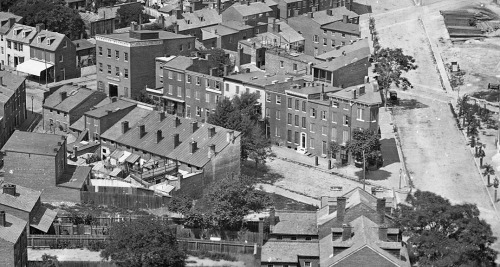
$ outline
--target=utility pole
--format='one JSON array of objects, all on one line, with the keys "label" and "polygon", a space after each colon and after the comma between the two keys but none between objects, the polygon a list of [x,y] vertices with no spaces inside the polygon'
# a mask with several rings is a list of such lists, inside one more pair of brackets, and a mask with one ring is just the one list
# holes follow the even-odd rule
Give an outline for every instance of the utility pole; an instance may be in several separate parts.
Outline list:
[{"label": "utility pole", "polygon": [[365,150],[364,147],[362,152],[363,160],[363,189],[365,192],[366,178],[366,161],[365,154]]},{"label": "utility pole", "polygon": [[494,183],[493,185],[495,189],[495,199],[494,201],[495,203],[498,202],[498,198],[497,191],[499,185],[499,181],[498,178],[496,178],[494,179]]}]

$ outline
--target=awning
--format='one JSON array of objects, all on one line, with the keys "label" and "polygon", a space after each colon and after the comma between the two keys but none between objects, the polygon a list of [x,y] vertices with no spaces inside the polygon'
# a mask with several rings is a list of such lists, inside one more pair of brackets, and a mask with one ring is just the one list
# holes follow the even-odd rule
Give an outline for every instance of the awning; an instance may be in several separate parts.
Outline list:
[{"label": "awning", "polygon": [[126,162],[131,163],[133,164],[139,160],[140,156],[136,154],[133,153],[125,159]]},{"label": "awning", "polygon": [[162,98],[170,100],[177,102],[183,103],[186,101],[179,99],[173,97],[163,96],[162,97]]},{"label": "awning", "polygon": [[122,150],[118,149],[115,150],[115,151],[111,153],[110,158],[116,159],[117,160],[121,157],[122,157],[124,152]]},{"label": "awning", "polygon": [[34,60],[29,60],[17,65],[17,66],[16,70],[22,72],[37,76],[40,76],[40,73],[45,70],[51,67],[53,67],[53,64],[47,62],[43,62]]},{"label": "awning", "polygon": [[118,159],[118,162],[121,163],[125,162],[125,161],[132,153],[127,151],[123,151],[123,155]]},{"label": "awning", "polygon": [[115,168],[109,175],[113,177],[118,177],[118,176],[121,172],[122,170],[119,168]]},{"label": "awning", "polygon": [[31,221],[30,226],[35,228],[43,232],[47,233],[55,218],[57,214],[57,212],[51,210],[41,206],[33,213]]}]

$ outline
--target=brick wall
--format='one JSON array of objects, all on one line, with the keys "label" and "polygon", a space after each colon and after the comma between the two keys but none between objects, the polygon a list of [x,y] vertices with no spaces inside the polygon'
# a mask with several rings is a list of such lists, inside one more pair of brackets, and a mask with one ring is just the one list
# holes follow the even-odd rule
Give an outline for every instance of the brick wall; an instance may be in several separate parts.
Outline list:
[{"label": "brick wall", "polygon": [[371,249],[366,247],[352,254],[348,257],[342,260],[342,266],[370,266],[387,267],[394,266],[394,264],[386,259],[386,258],[377,253]]},{"label": "brick wall", "polygon": [[[0,210],[2,210],[9,214],[14,216],[20,219],[24,220],[28,222],[30,218],[29,217],[29,213],[26,211],[21,210],[11,207],[7,205],[0,204]],[[2,265],[0,265],[0,266],[4,266]]]},{"label": "brick wall", "polygon": [[24,122],[26,118],[26,90],[25,81],[16,90],[12,97],[4,103],[0,103],[0,114],[3,118],[4,128],[4,135],[0,144],[3,145],[8,139],[14,131],[16,127],[20,126]]},{"label": "brick wall", "polygon": [[[74,43],[70,39],[66,37],[61,43],[55,52],[55,63],[54,67],[56,79],[56,81],[75,78],[79,77],[79,70],[77,69],[76,54],[76,47]],[[62,56],[62,61],[60,60],[60,56]],[[64,69],[64,77],[63,74],[62,69]],[[66,41],[67,46],[64,47]]]},{"label": "brick wall", "polygon": [[[311,72],[310,66],[308,62],[305,62],[297,58],[294,58],[290,56],[287,57],[278,55],[274,52],[268,50],[265,54],[265,61],[266,71],[273,73],[284,74],[293,73],[306,75],[304,74],[310,74]],[[283,62],[283,67],[281,67],[281,62]]]},{"label": "brick wall", "polygon": [[[44,129],[46,130],[50,130],[61,127],[62,126],[63,130],[66,130],[70,124],[68,113],[55,110],[51,109],[44,108],[43,111],[44,125]],[[51,126],[51,120],[53,125],[52,127],[54,128],[50,128]]]},{"label": "brick wall", "polygon": [[14,244],[0,238],[0,266],[15,266],[14,251]]},{"label": "brick wall", "polygon": [[[238,136],[227,146],[214,157],[211,160],[204,169],[205,178],[206,182],[210,183],[216,179],[221,179],[229,175],[234,175],[234,177],[238,177],[240,174],[240,157],[241,151],[240,146],[241,140],[241,136]],[[215,149],[218,150],[218,148]]]},{"label": "brick wall", "polygon": [[55,156],[49,156],[12,152],[8,152],[4,159],[4,166],[5,174],[4,178],[6,182],[12,183],[32,189],[40,191],[48,187],[53,187],[55,184],[56,171],[55,166]]},{"label": "brick wall", "polygon": [[368,57],[366,57],[348,65],[338,69],[333,72],[333,86],[345,88],[351,86],[359,85],[364,83],[365,76],[368,76],[368,69],[370,65]]}]

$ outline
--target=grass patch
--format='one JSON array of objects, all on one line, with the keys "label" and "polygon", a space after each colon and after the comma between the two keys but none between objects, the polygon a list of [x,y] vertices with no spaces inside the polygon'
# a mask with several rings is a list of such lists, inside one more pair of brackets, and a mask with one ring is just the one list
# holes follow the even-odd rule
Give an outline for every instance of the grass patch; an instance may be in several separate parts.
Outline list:
[{"label": "grass patch", "polygon": [[201,251],[191,251],[186,254],[202,259],[203,259],[207,258],[216,261],[224,260],[227,261],[238,261],[238,259],[236,257],[229,254],[213,252]]},{"label": "grass patch", "polygon": [[265,194],[269,196],[276,210],[290,210],[311,211],[316,211],[317,207],[315,206],[300,202],[280,195],[274,193],[270,193],[264,192]]},{"label": "grass patch", "polygon": [[500,91],[494,90],[488,90],[486,91],[480,91],[472,93],[471,96],[476,98],[483,99],[490,102],[498,102],[500,93]]}]

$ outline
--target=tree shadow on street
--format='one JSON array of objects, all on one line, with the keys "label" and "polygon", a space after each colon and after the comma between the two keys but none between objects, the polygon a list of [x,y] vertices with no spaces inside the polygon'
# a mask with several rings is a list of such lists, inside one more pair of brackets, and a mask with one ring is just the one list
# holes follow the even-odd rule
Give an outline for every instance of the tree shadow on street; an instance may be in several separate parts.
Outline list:
[{"label": "tree shadow on street", "polygon": [[408,110],[415,109],[428,108],[429,106],[422,103],[415,99],[399,99],[397,104],[396,107],[403,110]]},{"label": "tree shadow on street", "polygon": [[248,176],[253,178],[256,184],[257,183],[273,184],[284,178],[282,174],[274,172],[266,165],[259,164],[256,168],[254,161],[244,161],[241,166],[241,173]]},{"label": "tree shadow on street", "polygon": [[[366,180],[368,181],[373,180],[371,181],[376,181],[387,180],[391,175],[391,173],[387,171],[379,169],[380,170],[371,171],[367,171],[366,174]],[[361,169],[358,170],[360,171],[356,171],[355,174],[360,180],[361,182],[363,179],[363,170]]]},{"label": "tree shadow on street", "polygon": [[372,13],[372,7],[369,5],[362,4],[360,3],[352,2],[352,11],[360,15],[368,13]]}]

